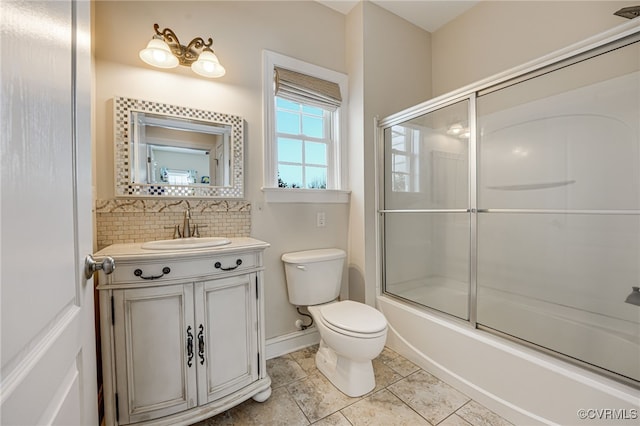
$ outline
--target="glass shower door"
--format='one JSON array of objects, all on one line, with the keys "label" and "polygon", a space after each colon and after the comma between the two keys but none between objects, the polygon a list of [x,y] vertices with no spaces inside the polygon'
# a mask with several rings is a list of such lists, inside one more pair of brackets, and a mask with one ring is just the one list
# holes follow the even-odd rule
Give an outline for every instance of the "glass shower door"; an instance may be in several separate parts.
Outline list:
[{"label": "glass shower door", "polygon": [[531,79],[477,96],[479,139],[477,293],[477,322],[484,326],[636,380],[640,380],[640,307],[624,302],[632,287],[640,284],[640,43],[635,43]]},{"label": "glass shower door", "polygon": [[412,119],[384,128],[384,189],[382,214],[384,262],[383,281],[384,291],[388,294],[465,319],[469,319],[470,259],[469,140],[469,99],[465,99]]}]

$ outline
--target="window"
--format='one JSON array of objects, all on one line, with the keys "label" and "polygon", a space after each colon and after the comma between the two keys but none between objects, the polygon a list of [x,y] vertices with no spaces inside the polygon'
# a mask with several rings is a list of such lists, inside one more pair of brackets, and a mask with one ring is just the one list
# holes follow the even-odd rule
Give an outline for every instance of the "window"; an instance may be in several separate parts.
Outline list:
[{"label": "window", "polygon": [[391,165],[392,191],[397,192],[419,192],[419,147],[420,133],[418,130],[399,125],[391,127]]},{"label": "window", "polygon": [[348,202],[348,195],[345,186],[347,180],[346,169],[346,109],[347,79],[346,75],[271,52],[264,51],[265,164],[264,187],[267,201],[296,202]]},{"label": "window", "polygon": [[278,187],[290,188],[327,189],[327,183],[330,154],[333,142],[331,135],[331,128],[332,116],[331,112],[325,109],[290,100],[283,97],[276,96],[276,114],[275,125],[276,131]]}]

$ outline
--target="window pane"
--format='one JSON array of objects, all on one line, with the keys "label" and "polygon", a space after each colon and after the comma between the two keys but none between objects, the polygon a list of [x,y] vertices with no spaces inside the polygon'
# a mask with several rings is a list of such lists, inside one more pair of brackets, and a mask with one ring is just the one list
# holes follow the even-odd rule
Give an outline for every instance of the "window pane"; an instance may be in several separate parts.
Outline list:
[{"label": "window pane", "polygon": [[394,167],[393,171],[396,172],[400,172],[409,173],[408,163],[407,158],[407,156],[401,155],[393,155],[393,167]]},{"label": "window pane", "polygon": [[401,174],[395,173],[391,175],[393,180],[392,185],[393,191],[398,192],[409,192],[408,177],[406,174]]},{"label": "window pane", "polygon": [[287,162],[302,163],[302,141],[300,140],[284,138],[278,138],[278,162]]},{"label": "window pane", "polygon": [[281,182],[285,187],[296,188],[302,188],[302,166],[296,166],[279,164],[278,169],[278,175]]},{"label": "window pane", "polygon": [[276,97],[276,106],[279,108],[284,108],[293,110],[298,111],[300,107],[300,104],[292,101],[287,100],[282,98]]},{"label": "window pane", "polygon": [[310,164],[322,165],[327,166],[327,149],[326,144],[322,143],[306,142],[305,145],[305,163]]},{"label": "window pane", "polygon": [[323,121],[322,117],[303,116],[302,118],[303,132],[305,135],[317,138],[324,138],[323,131]]},{"label": "window pane", "polygon": [[277,111],[276,128],[277,132],[282,133],[296,134],[296,135],[301,133],[300,125],[299,114],[292,113],[283,111]]},{"label": "window pane", "polygon": [[303,105],[303,112],[305,113],[314,115],[322,117],[324,112],[325,111],[321,108],[307,105]]},{"label": "window pane", "polygon": [[322,167],[305,167],[306,181],[306,187],[316,189],[326,189],[327,181],[326,168]]}]

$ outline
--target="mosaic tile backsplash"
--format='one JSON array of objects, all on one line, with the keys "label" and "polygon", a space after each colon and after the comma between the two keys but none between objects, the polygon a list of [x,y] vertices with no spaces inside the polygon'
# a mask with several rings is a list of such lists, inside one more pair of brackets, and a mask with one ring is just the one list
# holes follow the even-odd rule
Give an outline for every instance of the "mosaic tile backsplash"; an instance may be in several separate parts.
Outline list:
[{"label": "mosaic tile backsplash", "polygon": [[97,200],[95,205],[97,236],[97,249],[99,250],[111,244],[139,242],[173,238],[175,224],[182,228],[185,210],[189,207],[191,211],[191,223],[198,225],[201,237],[215,236],[226,237],[246,237],[250,235],[251,229],[251,206],[249,202],[243,201],[221,200],[187,200],[119,199]]}]

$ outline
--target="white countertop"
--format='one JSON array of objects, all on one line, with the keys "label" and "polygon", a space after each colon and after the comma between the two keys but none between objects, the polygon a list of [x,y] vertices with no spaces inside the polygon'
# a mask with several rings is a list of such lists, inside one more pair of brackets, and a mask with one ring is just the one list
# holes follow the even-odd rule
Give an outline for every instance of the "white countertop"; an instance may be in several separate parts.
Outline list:
[{"label": "white countertop", "polygon": [[132,260],[157,259],[169,258],[174,259],[182,258],[199,257],[208,254],[219,254],[232,253],[249,249],[265,249],[271,245],[263,241],[248,237],[239,237],[237,238],[229,238],[231,243],[225,245],[191,249],[177,249],[171,250],[143,249],[141,246],[145,243],[124,243],[111,245],[95,253],[94,257],[98,258],[108,256],[121,260]]}]

